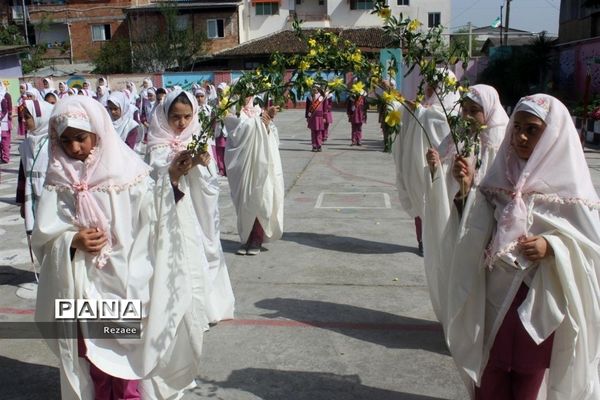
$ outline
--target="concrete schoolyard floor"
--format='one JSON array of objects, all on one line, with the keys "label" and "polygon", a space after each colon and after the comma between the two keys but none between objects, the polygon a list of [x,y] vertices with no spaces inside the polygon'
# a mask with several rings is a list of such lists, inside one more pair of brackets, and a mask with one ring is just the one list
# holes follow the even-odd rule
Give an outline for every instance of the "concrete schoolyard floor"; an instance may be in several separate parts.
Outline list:
[{"label": "concrete schoolyard floor", "polygon": [[[239,256],[234,254],[239,247],[235,215],[226,178],[221,180],[221,221],[222,241],[236,298],[236,320],[218,323],[205,335],[201,374],[198,378],[198,387],[185,395],[185,399],[264,400],[421,400],[466,399],[467,394],[444,344],[440,325],[436,321],[430,305],[421,258],[417,253],[413,222],[400,208],[395,187],[394,163],[391,155],[383,152],[376,114],[369,113],[362,147],[350,147],[350,128],[344,112],[335,112],[329,140],[321,153],[313,153],[303,111],[292,110],[279,113],[276,119],[281,141],[280,146],[286,188],[284,235],[280,241],[265,244],[263,252],[257,256]],[[16,292],[20,284],[34,280],[23,227],[14,198],[18,168],[16,146],[20,139],[14,135],[12,162],[2,167],[0,190],[0,321],[31,321],[35,302],[17,297]],[[0,399],[59,400],[59,375],[56,359],[41,339],[0,339]],[[596,187],[600,189],[600,152],[590,150],[586,152]]]}]

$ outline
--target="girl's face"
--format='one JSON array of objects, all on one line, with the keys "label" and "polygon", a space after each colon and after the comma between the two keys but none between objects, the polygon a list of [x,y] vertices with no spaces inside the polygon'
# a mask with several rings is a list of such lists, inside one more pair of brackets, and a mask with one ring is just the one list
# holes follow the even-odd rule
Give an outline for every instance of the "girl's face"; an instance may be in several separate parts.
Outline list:
[{"label": "girl's face", "polygon": [[35,128],[35,121],[33,117],[30,113],[28,109],[25,109],[23,117],[25,122],[26,127],[28,131],[33,131]]},{"label": "girl's face", "polygon": [[524,111],[520,111],[515,114],[513,122],[511,144],[518,157],[524,160],[528,160],[540,139],[547,125],[538,117]]},{"label": "girl's face", "polygon": [[59,83],[59,89],[61,92],[65,90],[65,85],[63,83]]},{"label": "girl's face", "polygon": [[88,90],[89,88],[89,83],[85,82],[83,84],[83,89]]},{"label": "girl's face", "polygon": [[183,132],[187,128],[191,122],[194,116],[192,107],[190,105],[178,102],[171,105],[168,115],[168,122],[170,127],[175,133],[179,134]]},{"label": "girl's face", "polygon": [[114,121],[118,120],[121,116],[121,111],[120,107],[109,101],[107,104],[108,110],[109,108],[109,113],[113,121]]},{"label": "girl's face", "polygon": [[34,98],[33,94],[28,94],[26,95],[27,99],[31,100],[35,100],[35,96]]},{"label": "girl's face", "polygon": [[49,81],[45,80],[43,80],[43,84],[44,88],[48,89],[49,87]]},{"label": "girl's face", "polygon": [[20,90],[20,94],[23,95],[25,94],[26,88],[24,85],[20,85],[19,90]]},{"label": "girl's face", "polygon": [[479,125],[485,125],[485,120],[483,107],[478,104],[470,99],[466,97],[463,101],[461,109],[462,109],[462,114],[463,118],[471,118],[479,123]]},{"label": "girl's face", "polygon": [[45,99],[46,101],[51,104],[56,104],[57,99],[56,98],[53,94],[50,94],[45,97]]},{"label": "girl's face", "polygon": [[155,102],[156,100],[156,95],[154,93],[150,92],[148,92],[147,95],[149,101],[151,102]]},{"label": "girl's face", "polygon": [[72,127],[67,127],[59,139],[60,146],[67,155],[71,158],[77,159],[81,161],[85,161],[91,152],[92,149],[96,146],[97,140],[96,134]]},{"label": "girl's face", "polygon": [[197,100],[199,105],[204,105],[205,103],[205,95],[201,94],[197,95],[196,94],[196,98]]}]

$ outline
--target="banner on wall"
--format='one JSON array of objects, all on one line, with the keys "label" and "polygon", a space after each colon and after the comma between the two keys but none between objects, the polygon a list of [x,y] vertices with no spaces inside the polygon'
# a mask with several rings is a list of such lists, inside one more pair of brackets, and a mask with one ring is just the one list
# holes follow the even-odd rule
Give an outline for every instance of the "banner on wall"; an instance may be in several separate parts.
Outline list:
[{"label": "banner on wall", "polygon": [[190,91],[193,84],[201,84],[207,80],[213,81],[214,77],[214,73],[210,72],[196,72],[194,73],[171,73],[163,74],[163,83],[164,87],[169,88],[176,85],[182,87],[182,89]]},{"label": "banner on wall", "polygon": [[[396,88],[402,88],[403,78],[403,61],[402,54],[400,49],[394,48],[388,49],[382,49],[380,52],[380,63],[382,67],[382,75],[384,79],[388,80],[395,77]],[[395,67],[392,72],[391,69],[394,65]]]}]

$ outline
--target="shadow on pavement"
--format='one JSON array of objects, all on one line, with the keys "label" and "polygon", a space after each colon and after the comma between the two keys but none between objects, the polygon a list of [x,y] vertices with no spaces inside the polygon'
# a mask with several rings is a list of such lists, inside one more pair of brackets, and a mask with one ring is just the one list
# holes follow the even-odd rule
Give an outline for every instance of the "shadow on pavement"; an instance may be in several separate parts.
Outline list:
[{"label": "shadow on pavement", "polygon": [[408,349],[420,349],[449,356],[444,340],[441,326],[436,322],[401,316],[385,312],[354,306],[321,301],[289,298],[272,298],[258,301],[254,306],[266,310],[273,310],[272,314],[261,314],[261,317],[285,319],[296,321],[309,325],[339,333],[357,339],[391,348]]},{"label": "shadow on pavement", "polygon": [[338,251],[357,254],[384,254],[407,253],[418,254],[418,248],[394,244],[378,242],[362,239],[350,237],[307,232],[285,232],[281,240],[292,241],[302,245],[328,250]]},{"label": "shadow on pavement", "polygon": [[0,398],[8,400],[56,400],[60,399],[60,376],[58,368],[23,362],[0,356]]},{"label": "shadow on pavement", "polygon": [[23,283],[36,282],[35,275],[32,271],[27,271],[15,268],[11,266],[3,265],[0,268],[0,286],[5,285],[17,286]]},{"label": "shadow on pavement", "polygon": [[[440,398],[393,391],[362,385],[359,375],[342,375],[320,372],[292,371],[285,371],[269,369],[247,368],[233,371],[226,381],[222,382],[209,381],[204,383],[205,385],[193,392],[204,398],[227,398],[217,394],[217,389],[235,389],[249,392],[264,400],[405,400],[443,400]],[[213,386],[207,389],[207,385]]]}]

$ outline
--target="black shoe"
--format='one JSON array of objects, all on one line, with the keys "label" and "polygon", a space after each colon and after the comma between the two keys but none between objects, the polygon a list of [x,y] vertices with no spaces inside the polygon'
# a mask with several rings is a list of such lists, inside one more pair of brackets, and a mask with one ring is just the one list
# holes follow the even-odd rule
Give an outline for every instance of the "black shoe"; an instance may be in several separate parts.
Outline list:
[{"label": "black shoe", "polygon": [[313,152],[317,152],[318,151],[316,147],[313,147],[311,151]]},{"label": "black shoe", "polygon": [[418,243],[418,252],[419,256],[423,256],[424,254],[423,246],[423,242],[422,241]]},{"label": "black shoe", "polygon": [[358,146],[362,146],[363,145],[359,142],[358,141],[356,145]]},{"label": "black shoe", "polygon": [[318,152],[322,152],[322,148],[320,146],[317,150]]}]

